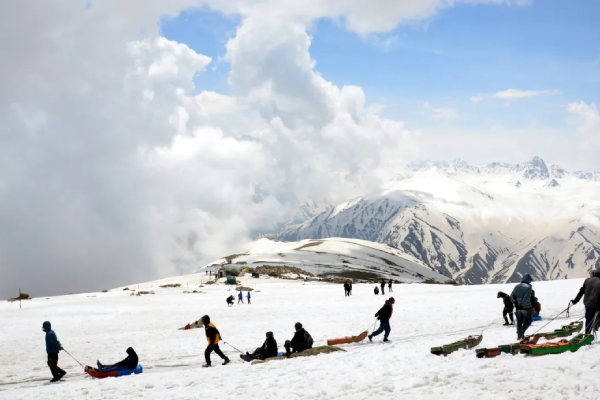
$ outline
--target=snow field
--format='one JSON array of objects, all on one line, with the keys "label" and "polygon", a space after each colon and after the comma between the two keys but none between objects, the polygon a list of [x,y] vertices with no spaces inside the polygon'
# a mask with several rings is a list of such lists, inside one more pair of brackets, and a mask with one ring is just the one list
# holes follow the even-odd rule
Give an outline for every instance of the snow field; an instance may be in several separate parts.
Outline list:
[{"label": "snow field", "polygon": [[[501,326],[502,301],[495,297],[498,289],[510,293],[514,284],[469,286],[403,284],[394,286],[395,305],[392,320],[391,344],[382,343],[383,334],[375,338],[373,342],[342,346],[345,352],[252,365],[241,362],[236,351],[223,342],[220,347],[234,362],[223,367],[218,356],[212,354],[213,368],[201,368],[206,342],[203,329],[181,331],[176,329],[208,313],[227,342],[244,351],[251,351],[262,343],[266,331],[272,330],[282,352],[284,340],[292,338],[294,322],[301,321],[315,340],[315,345],[325,344],[327,338],[356,334],[374,324],[374,314],[390,295],[373,295],[373,284],[354,284],[352,297],[344,297],[342,285],[263,278],[242,278],[242,285],[254,287],[252,304],[226,306],[225,298],[235,291],[223,284],[197,286],[199,275],[192,275],[140,285],[140,289],[153,288],[155,295],[130,296],[130,292],[118,289],[107,293],[93,293],[34,299],[23,303],[21,311],[16,303],[0,302],[0,316],[5,325],[0,332],[0,399],[195,399],[206,397],[225,399],[399,399],[596,399],[600,384],[596,378],[600,361],[600,347],[595,343],[574,353],[534,357],[504,355],[491,359],[476,359],[474,350],[462,350],[445,357],[430,355],[429,348],[483,332],[482,348],[515,342],[515,328]],[[123,359],[128,345],[135,348],[146,371],[140,375],[95,380],[83,374],[82,368],[65,353],[60,353],[59,365],[68,372],[64,382],[50,384],[41,323],[50,320],[64,348],[85,364],[95,364],[97,358],[106,363]],[[527,333],[532,333],[563,309],[581,286],[582,279],[532,283],[541,302],[544,321],[535,322]],[[542,330],[551,330],[582,317],[581,302],[572,310],[570,319],[558,318]],[[181,282],[183,287],[160,289],[159,284]],[[203,293],[181,293],[195,288]]]}]

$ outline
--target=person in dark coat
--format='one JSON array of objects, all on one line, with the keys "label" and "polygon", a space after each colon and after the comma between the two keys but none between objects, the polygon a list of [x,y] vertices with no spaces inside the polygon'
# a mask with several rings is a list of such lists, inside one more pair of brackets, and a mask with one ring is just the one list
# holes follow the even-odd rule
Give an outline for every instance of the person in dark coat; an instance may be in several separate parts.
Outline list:
[{"label": "person in dark coat", "polygon": [[349,296],[350,290],[350,286],[348,281],[345,281],[343,285],[344,287],[345,296]]},{"label": "person in dark coat", "polygon": [[286,357],[293,353],[300,352],[312,348],[313,340],[310,334],[305,330],[300,322],[295,323],[295,334],[291,340],[286,340],[284,346],[286,350]]},{"label": "person in dark coat", "polygon": [[109,372],[113,371],[129,369],[129,370],[134,369],[137,367],[139,361],[138,356],[132,347],[129,347],[126,349],[127,357],[119,362],[111,365],[102,364],[98,359],[97,364],[98,370],[102,372]]},{"label": "person in dark coat", "polygon": [[245,361],[251,361],[256,359],[263,360],[272,357],[276,357],[278,348],[276,340],[274,339],[273,332],[266,332],[266,339],[261,347],[255,349],[253,353],[247,353],[239,356]]},{"label": "person in dark coat", "polygon": [[234,303],[234,297],[235,296],[231,295],[227,297],[226,300],[228,307],[231,307]]},{"label": "person in dark coat", "polygon": [[203,367],[210,367],[211,365],[210,354],[214,351],[218,355],[224,360],[223,365],[227,365],[230,361],[228,357],[224,355],[220,349],[218,344],[221,339],[220,333],[214,324],[210,321],[210,317],[208,315],[204,315],[201,320],[205,328],[205,332],[208,344],[204,352],[206,364],[203,365]]},{"label": "person in dark coat", "polygon": [[377,295],[379,294],[379,289],[376,285],[374,289],[374,294]]},{"label": "person in dark coat", "polygon": [[391,297],[385,301],[384,305],[379,309],[375,315],[380,322],[379,328],[368,336],[369,341],[372,341],[373,337],[378,335],[383,332],[385,332],[383,342],[388,342],[389,341],[388,337],[391,331],[391,327],[389,321],[392,315],[393,311],[393,305],[395,302],[395,298]]},{"label": "person in dark coat", "polygon": [[[513,312],[514,306],[511,300],[509,295],[503,292],[499,291],[497,294],[497,298],[502,298],[503,300],[504,306],[502,314],[505,321],[504,325],[514,325],[514,321]],[[507,317],[508,315],[510,318],[510,324]]]},{"label": "person in dark coat", "polygon": [[388,284],[388,291],[389,293],[393,292],[392,287],[392,279],[389,279]]},{"label": "person in dark coat", "polygon": [[66,372],[57,366],[59,357],[58,356],[59,352],[63,349],[55,333],[51,328],[51,323],[48,321],[44,321],[42,326],[42,330],[46,333],[45,338],[46,349],[47,355],[47,364],[49,367],[53,377],[50,381],[55,382],[63,378]]},{"label": "person in dark coat", "polygon": [[530,274],[525,274],[522,279],[521,283],[515,286],[510,297],[516,309],[517,325],[517,335],[519,340],[525,338],[525,332],[531,324],[533,315],[533,301],[535,294],[531,286],[532,278]]},{"label": "person in dark coat", "polygon": [[585,333],[590,334],[593,330],[597,330],[600,325],[600,266],[598,266],[595,271],[590,272],[590,277],[585,280],[576,297],[572,301],[573,305],[577,304],[582,296],[585,309]]},{"label": "person in dark coat", "polygon": [[381,288],[380,290],[382,295],[386,294],[385,293],[385,287],[386,283],[384,278],[381,279],[380,288]]}]

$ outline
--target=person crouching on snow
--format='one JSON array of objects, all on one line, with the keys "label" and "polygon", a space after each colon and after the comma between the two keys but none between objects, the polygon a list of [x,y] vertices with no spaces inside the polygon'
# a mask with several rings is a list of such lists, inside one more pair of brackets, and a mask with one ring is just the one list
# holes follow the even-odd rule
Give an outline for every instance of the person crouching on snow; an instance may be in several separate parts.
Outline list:
[{"label": "person crouching on snow", "polygon": [[224,355],[220,349],[218,344],[221,339],[220,333],[213,323],[210,321],[210,317],[208,315],[204,315],[201,320],[205,328],[205,332],[208,343],[204,354],[206,363],[203,367],[211,367],[210,353],[213,351],[218,355],[224,360],[223,365],[227,365],[230,361],[228,357]]},{"label": "person crouching on snow", "polygon": [[[509,295],[503,292],[499,291],[497,294],[497,298],[502,298],[503,300],[504,306],[502,314],[505,321],[504,325],[514,325],[514,321],[513,312],[514,306],[511,300]],[[507,314],[510,318],[510,324],[507,317],[507,316]]]},{"label": "person crouching on snow", "polygon": [[313,340],[310,334],[305,330],[300,322],[296,322],[295,325],[295,333],[291,341],[287,339],[284,345],[286,352],[286,356],[289,357],[292,353],[301,352],[307,349],[312,348]]},{"label": "person crouching on snow", "polygon": [[388,337],[390,333],[391,329],[389,321],[393,312],[393,304],[395,303],[395,299],[391,296],[378,311],[375,315],[380,322],[379,328],[367,336],[370,342],[374,336],[376,336],[385,331],[383,342],[387,342],[389,341]]}]

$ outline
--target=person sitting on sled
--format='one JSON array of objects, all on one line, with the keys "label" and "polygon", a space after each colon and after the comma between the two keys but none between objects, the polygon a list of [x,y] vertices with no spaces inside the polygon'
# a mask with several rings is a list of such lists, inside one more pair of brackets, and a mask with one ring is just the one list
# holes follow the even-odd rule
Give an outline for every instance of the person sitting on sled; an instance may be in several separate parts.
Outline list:
[{"label": "person sitting on sled", "polygon": [[[503,292],[499,291],[497,294],[497,298],[502,298],[503,300],[504,306],[502,314],[505,322],[504,325],[514,325],[514,321],[513,312],[514,306],[511,299],[509,295]],[[510,318],[510,324],[507,317],[507,316],[507,314]]]},{"label": "person sitting on sled", "polygon": [[274,339],[273,332],[268,331],[270,332],[266,332],[266,339],[261,347],[255,349],[253,353],[248,353],[240,355],[243,360],[248,362],[256,359],[261,360],[272,357],[276,357],[278,348],[276,340]]},{"label": "person sitting on sled", "polygon": [[121,370],[128,369],[135,369],[137,366],[139,361],[138,356],[132,347],[128,347],[125,352],[129,355],[126,358],[117,363],[109,365],[102,364],[98,359],[97,364],[98,370],[101,372],[108,372]]},{"label": "person sitting on sled", "polygon": [[295,333],[292,339],[285,342],[284,346],[286,350],[286,356],[290,356],[292,353],[301,352],[307,349],[312,348],[313,340],[310,334],[305,330],[300,322],[295,323]]}]

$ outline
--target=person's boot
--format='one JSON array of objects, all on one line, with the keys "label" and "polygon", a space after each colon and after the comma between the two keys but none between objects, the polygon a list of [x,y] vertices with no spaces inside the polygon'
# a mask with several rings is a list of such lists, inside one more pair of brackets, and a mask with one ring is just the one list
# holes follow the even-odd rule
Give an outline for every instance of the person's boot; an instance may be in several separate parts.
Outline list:
[{"label": "person's boot", "polygon": [[369,342],[372,342],[372,336],[373,338],[372,334],[369,334],[368,337]]},{"label": "person's boot", "polygon": [[230,361],[230,359],[229,358],[225,358],[223,364],[221,365],[225,365],[229,363]]},{"label": "person's boot", "polygon": [[383,342],[389,342],[391,341],[387,338],[385,338],[384,337]]},{"label": "person's boot", "polygon": [[206,368],[211,367],[211,363],[206,363],[201,366],[204,368]]}]

